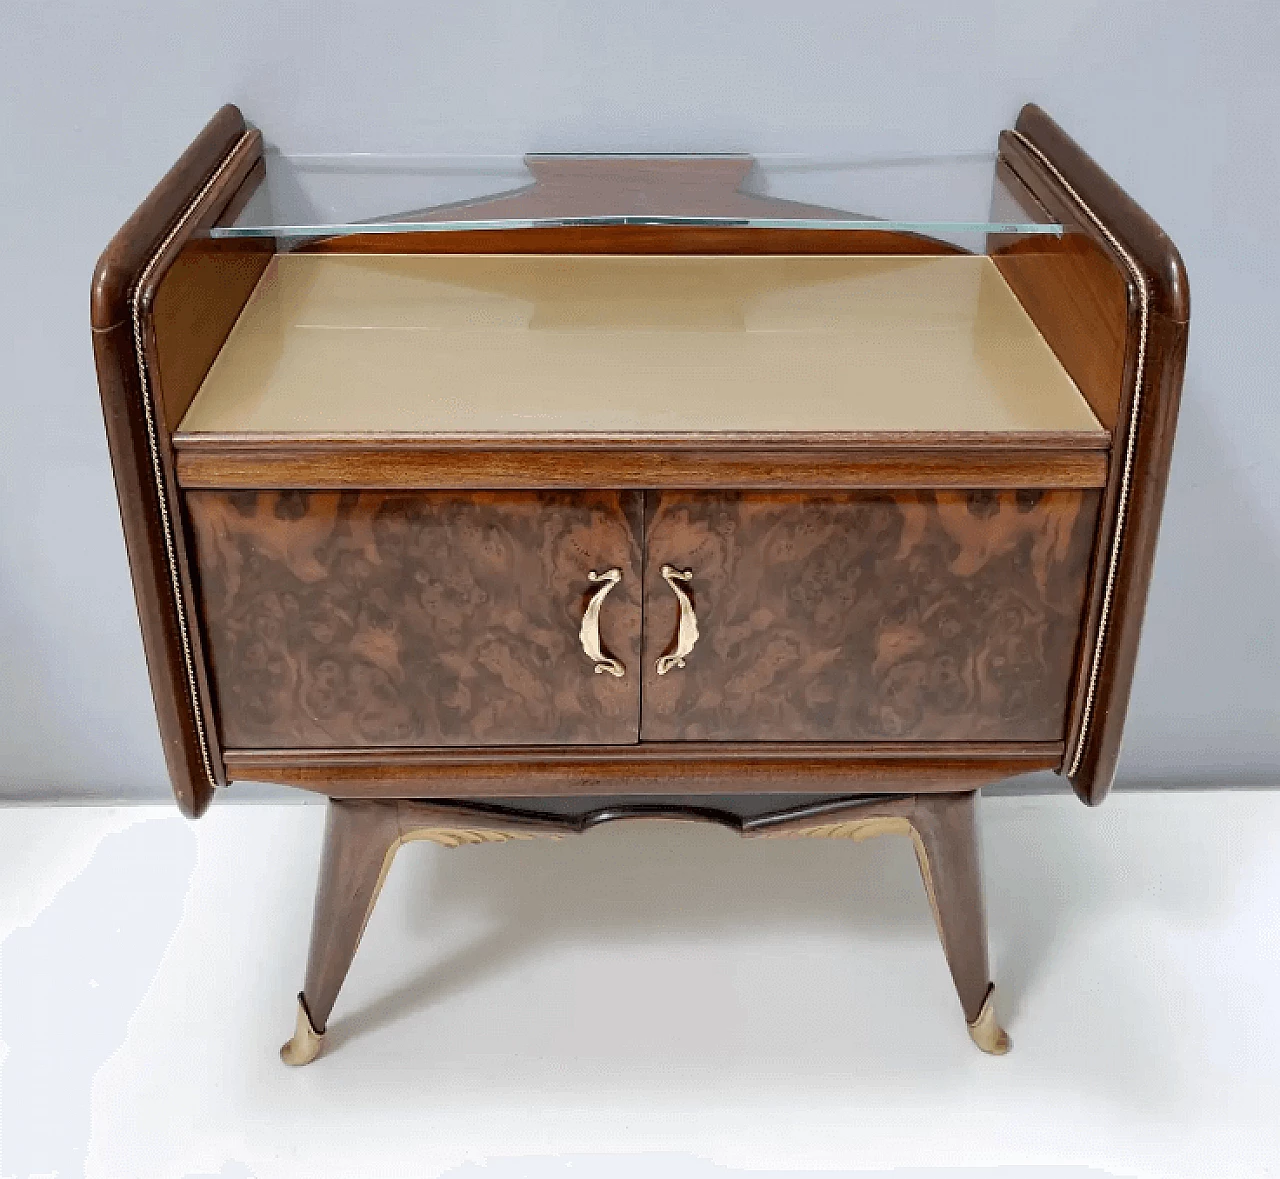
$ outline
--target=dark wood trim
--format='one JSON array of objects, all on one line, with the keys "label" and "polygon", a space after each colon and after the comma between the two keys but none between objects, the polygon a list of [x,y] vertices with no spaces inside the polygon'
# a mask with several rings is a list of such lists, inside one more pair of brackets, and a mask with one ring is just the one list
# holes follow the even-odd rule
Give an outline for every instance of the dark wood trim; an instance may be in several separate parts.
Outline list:
[{"label": "dark wood trim", "polygon": [[[199,226],[220,214],[246,179],[261,152],[261,136],[247,130],[238,109],[227,105],[215,116],[107,247],[95,270],[91,292],[93,342],[109,446],[162,743],[175,795],[183,812],[194,817],[207,807],[214,789],[224,778],[187,571],[184,530],[173,471],[153,312],[156,289]],[[134,330],[135,305],[140,312],[140,342]],[[204,373],[189,372],[186,379],[200,380]],[[147,369],[139,368],[139,342]]]},{"label": "dark wood trim", "polygon": [[526,804],[512,805],[509,800],[499,802],[450,799],[404,801],[399,805],[412,808],[416,817],[429,822],[449,821],[462,826],[483,826],[492,829],[518,829],[517,824],[553,833],[578,834],[611,822],[643,820],[695,821],[716,823],[745,836],[765,835],[812,823],[838,821],[858,814],[873,806],[888,806],[903,796],[887,795],[825,795],[779,806],[785,795],[637,796],[623,800],[587,796],[530,798]]},{"label": "dark wood trim", "polygon": [[377,453],[438,453],[478,449],[525,454],[540,451],[647,451],[659,447],[717,451],[794,449],[847,450],[929,452],[1003,451],[1108,450],[1111,444],[1111,432],[1101,429],[1089,431],[986,432],[982,431],[748,432],[724,431],[715,432],[430,434],[372,433],[344,434],[315,434],[174,432],[174,447],[191,452],[237,452],[282,447],[306,453],[361,447]]},{"label": "dark wood trim", "polygon": [[[1048,158],[1086,204],[1131,253],[1150,282],[1154,312],[1178,323],[1188,323],[1190,312],[1189,284],[1184,262],[1174,243],[1155,221],[1039,106],[1027,103],[1020,112],[1014,128]],[[1090,226],[1080,218],[1077,204],[1044,172],[1027,187],[1054,213],[1061,209],[1073,224],[1070,231],[1086,232]],[[1014,142],[1006,131],[1001,137],[1000,150],[1004,155]],[[1018,167],[1019,176],[1026,182],[1026,170]]]},{"label": "dark wood trim", "polygon": [[[357,800],[344,804],[351,807],[394,807],[399,812],[401,833],[417,828],[435,826],[476,830],[537,832],[560,835],[580,834],[610,822],[640,820],[711,822],[748,837],[761,838],[810,830],[817,824],[838,823],[852,818],[897,817],[912,819],[918,815],[921,800],[908,795],[870,795],[830,796],[776,809],[743,813],[734,808],[752,796],[720,795],[714,801],[688,804],[676,798],[638,804],[608,802],[571,811],[549,810],[546,803],[564,804],[569,799],[534,798],[528,806],[455,799],[408,799],[364,802]],[[927,802],[946,808],[949,798],[962,805],[976,803],[976,791],[931,796]]]},{"label": "dark wood trim", "polygon": [[1040,760],[1062,752],[1062,742],[873,742],[855,743],[823,742],[696,742],[680,741],[614,745],[514,745],[484,748],[473,747],[330,749],[226,749],[223,754],[229,768],[307,765],[339,768],[388,764],[454,767],[477,765],[574,763],[592,764],[617,760],[620,756],[634,763],[686,761],[698,763],[710,757],[848,761],[852,759],[935,760],[946,757],[964,761],[992,758]]},{"label": "dark wood trim", "polygon": [[1104,450],[1028,449],[1006,447],[936,450],[852,448],[846,450],[768,449],[733,451],[656,446],[648,450],[599,446],[481,450],[339,446],[273,444],[255,448],[237,444],[222,451],[204,443],[192,445],[190,435],[177,454],[177,479],[186,489],[314,489],[374,488],[385,489],[640,488],[657,486],[792,489],[818,488],[921,489],[940,488],[1037,489],[1102,487],[1106,482],[1109,458]]},{"label": "dark wood trim", "polygon": [[1108,256],[1123,275],[1128,295],[1128,324],[1122,382],[1116,405],[1112,464],[1097,542],[1093,583],[1063,767],[1080,798],[1093,806],[1103,800],[1115,775],[1171,457],[1185,361],[1189,307],[1188,280],[1180,254],[1166,234],[1104,171],[1039,108],[1029,104],[1020,114],[1015,133],[1004,132],[1000,141],[1000,155],[1034,199],[1050,214]]},{"label": "dark wood trim", "polygon": [[439,232],[356,234],[298,243],[297,252],[375,254],[452,253],[743,255],[963,255],[971,252],[943,241],[909,233],[877,230],[819,230],[771,228],[645,225],[574,225],[559,227],[504,230],[472,230]]},{"label": "dark wood trim", "polygon": [[441,797],[455,798],[665,794],[843,793],[894,794],[972,789],[1024,773],[1056,768],[1062,757],[1062,743],[935,743],[891,744],[644,744],[632,747],[524,747],[487,750],[227,750],[223,755],[233,780],[281,782],[336,797],[366,798]]},{"label": "dark wood trim", "polygon": [[[1081,641],[1080,672],[1068,725],[1067,758],[1079,747],[1079,763],[1069,778],[1078,796],[1090,806],[1104,801],[1116,773],[1152,573],[1171,460],[1186,359],[1188,326],[1155,316],[1148,333],[1149,362],[1144,383],[1144,404],[1134,448],[1130,500],[1114,577],[1107,631],[1099,652],[1098,647],[1111,544],[1117,524],[1116,510],[1103,514],[1094,571],[1094,590]],[[1098,659],[1088,729],[1084,724],[1092,661]],[[1119,462],[1112,476],[1114,486],[1120,480]]]},{"label": "dark wood trim", "polygon": [[152,486],[152,471],[142,411],[132,333],[126,322],[111,328],[93,330],[93,345],[104,417],[128,559],[160,736],[170,780],[180,809],[190,817],[203,812],[212,796],[216,775],[212,781],[204,763],[184,661],[182,640],[173,598],[158,501]]},{"label": "dark wood trim", "polygon": [[909,817],[916,802],[911,796],[886,796],[871,798],[854,796],[847,799],[834,798],[816,803],[786,808],[740,821],[735,826],[744,836],[760,838],[803,830],[817,823],[832,823],[854,818],[877,816],[894,816]]},{"label": "dark wood trim", "polygon": [[351,800],[344,804],[352,807],[393,808],[401,815],[401,832],[428,826],[505,832],[520,831],[558,835],[580,834],[612,822],[658,820],[715,823],[748,837],[764,837],[810,826],[817,822],[836,822],[868,814],[908,816],[913,801],[909,795],[835,795],[762,810],[753,796],[720,795],[711,800],[686,801],[683,797],[667,796],[656,802],[651,795],[638,802],[584,798],[582,806],[574,807],[575,799],[563,797],[531,797],[526,804],[450,798],[422,799]]},{"label": "dark wood trim", "polygon": [[215,115],[110,242],[95,268],[91,289],[91,327],[103,332],[128,321],[133,285],[170,226],[247,130],[239,109],[227,103]]}]

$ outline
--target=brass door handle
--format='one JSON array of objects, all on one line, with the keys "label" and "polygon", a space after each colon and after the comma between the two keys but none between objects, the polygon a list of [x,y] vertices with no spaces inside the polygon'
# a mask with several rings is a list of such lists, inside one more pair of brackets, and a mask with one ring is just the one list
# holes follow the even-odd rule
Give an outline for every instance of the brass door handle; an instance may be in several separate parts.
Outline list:
[{"label": "brass door handle", "polygon": [[692,601],[679,582],[692,582],[693,570],[679,570],[670,565],[663,564],[661,574],[675,594],[679,604],[679,621],[675,650],[659,658],[656,664],[657,675],[664,675],[676,667],[685,668],[685,659],[692,651],[700,634]]},{"label": "brass door handle", "polygon": [[613,587],[621,581],[622,573],[619,568],[613,568],[599,574],[593,570],[588,573],[588,580],[601,585],[590,598],[581,623],[579,638],[584,652],[595,664],[594,671],[598,674],[606,672],[621,679],[625,673],[624,666],[617,660],[604,654],[601,647],[599,628],[599,616],[605,598]]}]

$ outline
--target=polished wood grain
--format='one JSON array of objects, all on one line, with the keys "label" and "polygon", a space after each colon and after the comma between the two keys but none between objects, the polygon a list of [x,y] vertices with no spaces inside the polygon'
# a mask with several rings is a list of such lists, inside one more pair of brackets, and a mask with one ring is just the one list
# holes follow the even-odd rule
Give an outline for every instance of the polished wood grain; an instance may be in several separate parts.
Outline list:
[{"label": "polished wood grain", "polygon": [[[1127,340],[1133,327],[1125,274],[1094,238],[1079,232],[1068,232],[1062,236],[994,237],[990,244],[992,259],[1107,431],[1114,431],[1123,394]],[[993,218],[1046,221],[1051,219],[1006,161],[997,164],[997,189],[1009,206],[993,209]]]},{"label": "polished wood grain", "polygon": [[[636,740],[639,708],[640,496],[627,492],[426,494],[269,492],[234,494],[202,492],[188,495],[199,563],[202,604],[225,744],[240,747],[502,745],[535,742],[627,742]],[[617,567],[623,580],[608,596],[599,622],[603,648],[631,670],[623,678],[597,674],[579,645],[578,630],[592,585],[587,573]]]},{"label": "polished wood grain", "polygon": [[[353,462],[319,442],[314,452],[284,454],[277,438],[263,448],[190,449],[181,455],[185,475],[257,490],[328,478],[334,491],[376,480],[379,464],[393,487],[509,487],[586,485],[632,487],[943,489],[956,486],[969,462],[975,482],[990,489],[1062,490],[1107,483],[1067,746],[1081,730],[1090,645],[1099,631],[1107,552],[1118,531],[1120,464],[1106,457],[1134,442],[1128,517],[1115,576],[1114,607],[1076,789],[1087,802],[1100,801],[1113,774],[1168,464],[1185,353],[1188,312],[1185,269],[1168,238],[1042,111],[1029,106],[1001,143],[1000,181],[1026,214],[1062,220],[1069,228],[1061,244],[993,242],[1003,276],[1112,435],[1065,445],[1027,438],[997,455],[984,444],[915,446],[906,458],[897,439],[878,451],[849,439],[825,450],[808,437],[789,449],[775,437],[728,448],[699,439],[650,457],[633,440],[597,448],[569,439],[535,451],[468,442],[476,461],[435,441],[428,450],[383,439]],[[261,177],[261,145],[232,106],[221,111],[110,245],[94,277],[92,317],[103,402],[164,745],[180,804],[190,814],[202,810],[223,770],[199,627],[189,637],[197,691],[189,690],[171,580],[188,612],[193,598],[187,527],[175,485],[171,429],[265,251],[264,245],[227,245],[225,255],[205,248],[198,230],[234,214]],[[357,238],[312,244],[315,251],[417,250],[472,253],[956,253],[953,247],[899,234],[644,226]],[[142,299],[144,368],[162,401],[157,430],[161,481],[148,486],[150,460],[129,313],[131,295],[149,261],[168,240]],[[1134,259],[1152,307],[1144,370],[1136,373],[1135,282],[1121,264],[1122,251]],[[437,788],[443,773],[402,762],[389,750],[385,791],[421,773]],[[788,760],[788,781],[824,781],[831,762],[818,758]],[[473,765],[475,789],[497,789],[516,771]],[[767,758],[746,764],[756,783],[778,774],[781,762]],[[211,175],[234,162],[188,217],[183,212]],[[1144,407],[1130,435],[1132,381],[1140,376]],[[731,779],[706,762],[700,780],[722,790]],[[588,788],[590,770],[570,763],[563,780]],[[164,552],[162,518],[175,521],[173,561]],[[635,776],[658,781],[668,765],[653,760]],[[195,734],[201,715],[208,734],[208,772]],[[1121,306],[1116,275],[1125,283],[1124,329],[1115,327]],[[1116,398],[1117,341],[1122,341],[1122,386]],[[627,781],[626,757],[605,772]],[[863,761],[855,772],[867,781],[878,765]],[[185,282],[207,316],[178,293]],[[1082,212],[1079,199],[1101,219],[1105,233]],[[953,754],[940,751],[937,779]],[[680,761],[688,788],[699,779]]]},{"label": "polished wood grain", "polygon": [[919,840],[922,851],[920,867],[933,906],[943,950],[967,1024],[975,1023],[992,986],[987,944],[987,930],[976,817],[977,792],[963,792],[915,799],[908,819]]},{"label": "polished wood grain", "polygon": [[550,447],[460,448],[449,446],[370,444],[298,444],[283,440],[260,446],[245,446],[243,438],[179,443],[176,474],[181,485],[190,489],[267,488],[334,489],[363,488],[430,489],[575,488],[585,486],[644,488],[659,486],[783,489],[826,488],[920,489],[985,487],[1019,489],[1101,487],[1109,471],[1107,450],[970,444],[934,449],[807,445],[788,450],[785,442],[727,451],[705,443],[695,448],[681,444],[611,445],[567,443]]},{"label": "polished wood grain", "polygon": [[[228,105],[220,110],[107,246],[95,269],[91,291],[92,338],[107,435],[152,691],[167,768],[179,807],[191,817],[204,812],[223,773],[199,635],[195,625],[180,509],[173,479],[169,428],[157,355],[157,330],[152,311],[158,286],[201,226],[223,214],[261,155],[261,137],[248,132],[238,109]],[[187,290],[194,298],[211,298],[215,310],[197,328],[203,338],[238,311],[219,289],[223,271],[188,272]],[[198,357],[180,362],[178,382],[194,389],[204,377]],[[139,365],[132,315],[135,290],[142,310],[143,370]],[[149,380],[154,407],[154,436],[149,425],[143,379]],[[144,275],[149,275],[147,289],[139,289]]]},{"label": "polished wood grain", "polygon": [[[800,495],[779,493],[719,494],[665,491],[651,495],[646,550],[643,739],[665,741],[1061,740],[1097,509],[1096,493],[1073,491]],[[659,574],[665,564],[694,573],[689,589],[702,635],[684,667],[660,676],[655,663],[672,647],[677,627],[677,601]]]},{"label": "polished wood grain", "polygon": [[189,408],[275,253],[271,239],[210,239],[205,232],[212,226],[227,221],[266,177],[260,133],[252,131],[219,182],[219,199],[205,204],[191,219],[180,243],[146,295],[149,309],[149,343],[154,365],[154,381],[163,409],[165,435],[170,438]]},{"label": "polished wood grain", "polygon": [[181,421],[273,254],[271,242],[252,239],[221,239],[197,238],[189,241],[173,260],[156,291],[153,308],[158,387],[162,392],[166,428],[172,433]]},{"label": "polished wood grain", "polygon": [[848,792],[891,794],[969,789],[1060,765],[1062,742],[1034,743],[994,742],[880,743],[647,743],[630,747],[580,747],[447,750],[227,750],[228,772],[235,781],[278,782],[334,796],[361,798],[431,797],[460,798],[667,794],[671,795]]},{"label": "polished wood grain", "polygon": [[383,879],[385,868],[401,834],[399,806],[394,803],[349,804],[338,801],[329,803],[314,909],[303,997],[307,1013],[316,1032],[324,1033],[333,1006],[350,967]]},{"label": "polished wood grain", "polygon": [[295,252],[341,254],[411,253],[492,254],[565,254],[765,256],[770,255],[861,255],[936,256],[963,255],[970,251],[923,235],[881,230],[824,230],[696,226],[594,225],[505,230],[466,230],[445,232],[356,234],[313,241],[298,246]]},{"label": "polished wood grain", "polygon": [[[1125,248],[1151,282],[1152,310],[1178,323],[1190,320],[1190,292],[1185,264],[1170,237],[1078,143],[1039,106],[1031,102],[1021,109],[1014,128],[1045,155],[1077,194]],[[1061,223],[1072,226],[1075,232],[1097,234],[1096,226],[1081,215],[1081,209],[1054,177],[1025,152],[1008,132],[1003,132],[999,144],[1000,155],[1008,160],[1039,203],[1052,214],[1060,210],[1065,215]]]},{"label": "polished wood grain", "polygon": [[757,163],[750,154],[683,155],[549,154],[532,153],[523,158],[532,182],[519,188],[469,201],[388,214],[376,220],[420,223],[510,220],[542,221],[558,219],[623,218],[822,219],[835,218],[858,219],[862,214],[743,190]]},{"label": "polished wood grain", "polygon": [[[1127,293],[1124,374],[1116,403],[1112,466],[1103,499],[1090,592],[1073,697],[1064,766],[1079,797],[1094,806],[1105,798],[1115,775],[1168,476],[1185,365],[1190,304],[1186,270],[1177,248],[1159,226],[1040,108],[1029,104],[1018,117],[1016,135],[1005,132],[1000,139],[1000,156],[1039,206],[1107,256],[1125,281]],[[1034,315],[1030,278],[1041,283],[1035,295],[1043,308],[1054,307],[1053,272],[1043,268],[1024,272],[1019,296]],[[1139,329],[1142,293],[1150,310],[1145,342]],[[1059,338],[1059,357],[1070,370],[1070,348]],[[1042,331],[1052,332],[1051,317],[1042,311]],[[1114,589],[1104,613],[1109,581]]]}]

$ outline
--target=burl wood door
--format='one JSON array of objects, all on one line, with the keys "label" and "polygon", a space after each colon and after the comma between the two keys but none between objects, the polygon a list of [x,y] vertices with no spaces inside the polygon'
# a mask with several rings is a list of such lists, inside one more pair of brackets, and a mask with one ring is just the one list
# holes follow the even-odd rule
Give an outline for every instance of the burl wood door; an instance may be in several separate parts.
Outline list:
[{"label": "burl wood door", "polygon": [[[899,741],[1062,740],[1098,505],[1097,491],[1039,492],[772,493],[666,492],[649,496],[646,544],[642,740]],[[681,592],[687,597],[699,632],[681,667],[670,658],[659,675],[659,658],[677,654]]]},{"label": "burl wood door", "polygon": [[[191,492],[187,503],[195,534],[201,604],[223,744],[231,748],[505,745],[532,743],[629,743],[638,740],[639,698],[641,492],[359,492]],[[601,659],[615,659],[622,674],[598,673],[583,646],[583,619],[595,600]],[[588,577],[611,570],[621,575],[611,584]]]}]

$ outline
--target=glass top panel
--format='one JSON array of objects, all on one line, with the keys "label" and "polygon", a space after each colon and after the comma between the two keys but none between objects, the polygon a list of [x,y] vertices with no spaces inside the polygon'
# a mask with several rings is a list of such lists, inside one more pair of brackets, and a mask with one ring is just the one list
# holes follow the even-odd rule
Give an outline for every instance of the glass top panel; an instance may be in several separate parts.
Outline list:
[{"label": "glass top panel", "polygon": [[587,225],[683,225],[840,230],[882,230],[922,234],[983,252],[986,235],[1061,234],[1061,225],[1029,221],[1025,210],[1002,199],[991,153],[884,158],[789,155],[361,155],[288,155],[269,149],[265,154],[265,176],[232,222],[209,230],[213,237],[273,237],[286,248],[297,241],[339,235]]}]

